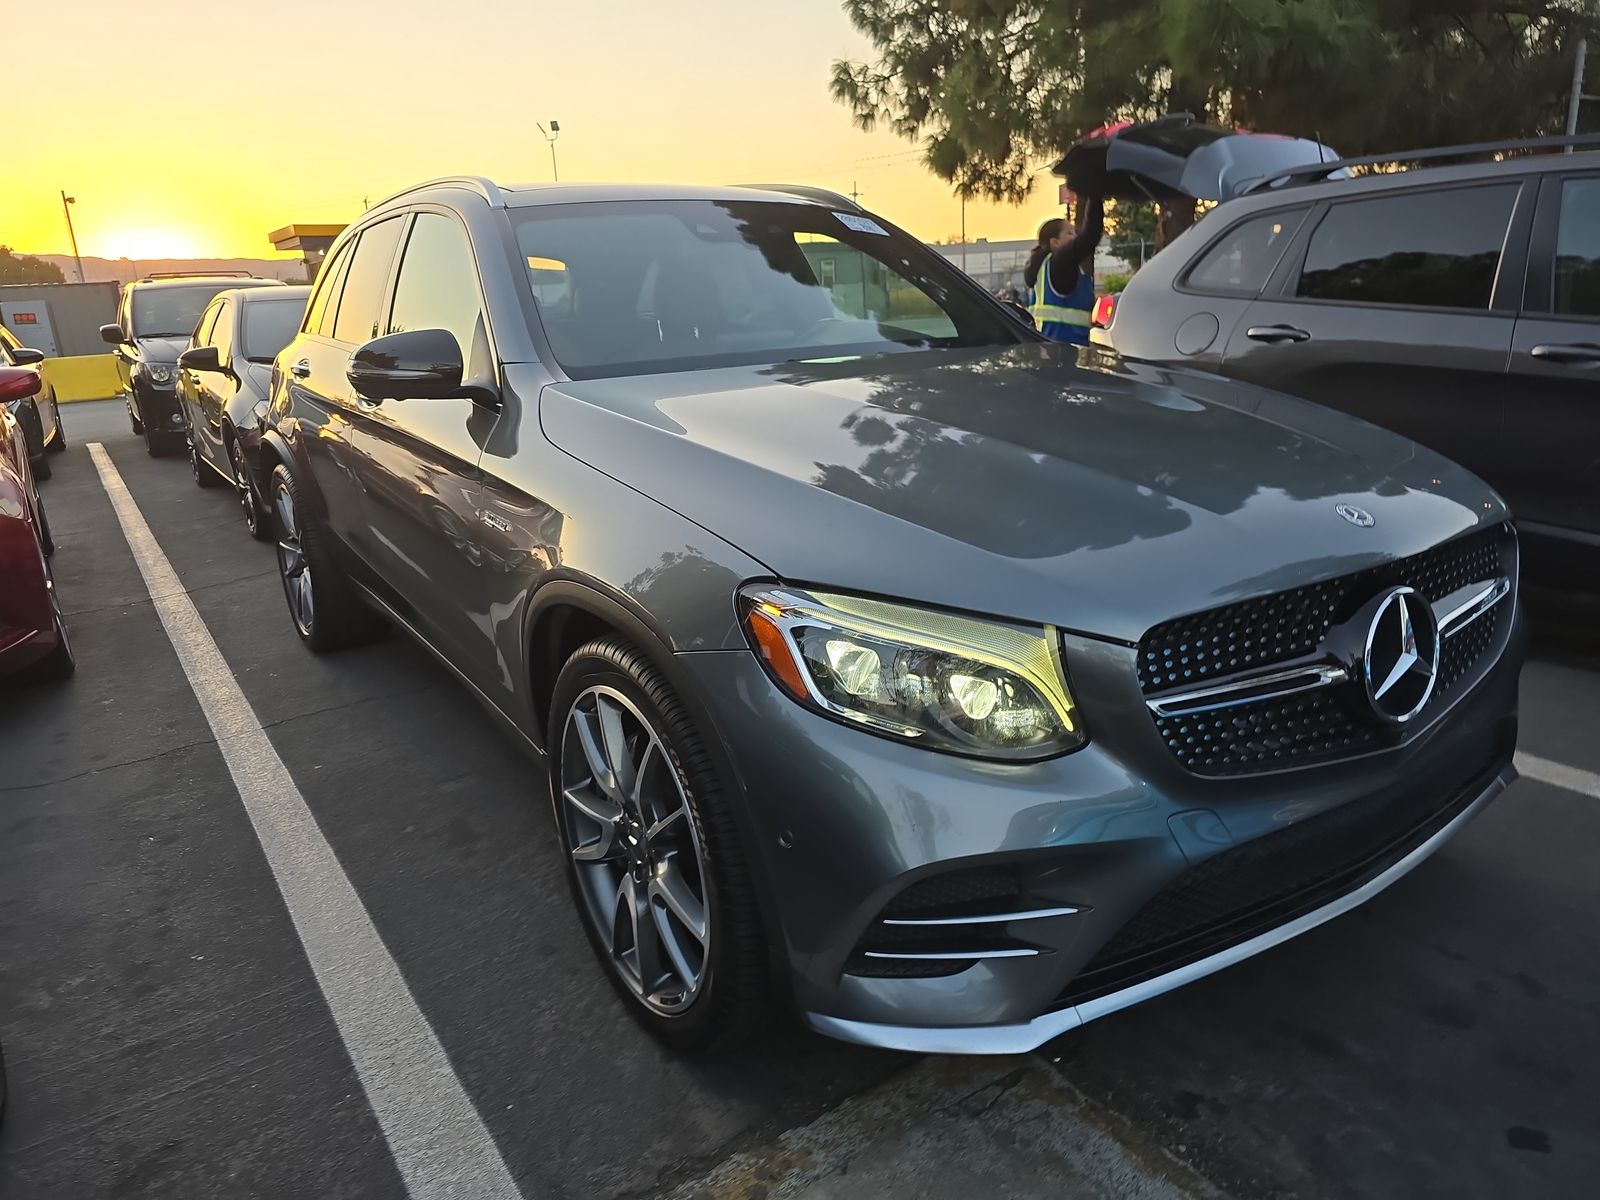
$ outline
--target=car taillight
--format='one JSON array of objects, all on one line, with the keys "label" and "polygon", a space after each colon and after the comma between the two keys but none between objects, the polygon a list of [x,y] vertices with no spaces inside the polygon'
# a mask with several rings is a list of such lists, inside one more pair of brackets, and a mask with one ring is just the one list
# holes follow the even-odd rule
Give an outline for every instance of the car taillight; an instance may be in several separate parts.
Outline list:
[{"label": "car taillight", "polygon": [[1099,297],[1096,302],[1092,314],[1092,323],[1094,327],[1105,329],[1111,326],[1115,316],[1118,298],[1116,294],[1107,294]]}]

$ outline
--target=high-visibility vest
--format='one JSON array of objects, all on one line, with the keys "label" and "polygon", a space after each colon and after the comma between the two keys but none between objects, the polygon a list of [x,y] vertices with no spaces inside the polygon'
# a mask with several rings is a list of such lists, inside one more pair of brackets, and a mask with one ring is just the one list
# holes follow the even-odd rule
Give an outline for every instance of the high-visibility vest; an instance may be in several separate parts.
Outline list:
[{"label": "high-visibility vest", "polygon": [[1069,296],[1061,296],[1049,282],[1050,265],[1047,258],[1041,265],[1036,287],[1033,292],[1030,311],[1040,332],[1052,341],[1088,345],[1095,297],[1092,277],[1082,271],[1078,271],[1078,282]]}]

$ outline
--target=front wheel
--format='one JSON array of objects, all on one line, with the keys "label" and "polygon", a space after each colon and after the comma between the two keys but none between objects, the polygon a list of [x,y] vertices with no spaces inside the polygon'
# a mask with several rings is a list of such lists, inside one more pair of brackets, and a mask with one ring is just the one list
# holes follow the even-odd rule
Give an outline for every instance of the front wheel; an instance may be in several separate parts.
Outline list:
[{"label": "front wheel", "polygon": [[768,1019],[772,990],[765,943],[742,840],[731,812],[733,803],[692,720],[675,692],[650,660],[621,638],[609,636],[582,646],[564,665],[554,690],[548,739],[552,801],[574,898],[596,955],[633,1016],[660,1040],[683,1052],[727,1050],[750,1040]]},{"label": "front wheel", "polygon": [[368,642],[384,628],[381,618],[363,602],[346,575],[334,562],[314,521],[307,518],[298,487],[288,469],[280,463],[271,476],[273,515],[278,527],[277,561],[289,611],[299,638],[314,651],[324,652]]}]

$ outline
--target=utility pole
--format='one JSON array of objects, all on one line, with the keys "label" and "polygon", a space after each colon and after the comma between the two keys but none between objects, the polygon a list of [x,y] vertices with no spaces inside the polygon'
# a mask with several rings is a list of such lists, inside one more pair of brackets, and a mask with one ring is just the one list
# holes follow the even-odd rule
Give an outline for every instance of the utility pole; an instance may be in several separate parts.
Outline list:
[{"label": "utility pole", "polygon": [[60,193],[63,204],[63,209],[69,233],[69,237],[76,265],[77,280],[81,285],[85,280],[81,259],[78,249],[69,206],[75,204],[75,197],[68,197],[63,189]]},{"label": "utility pole", "polygon": [[[1584,99],[1583,90],[1585,79],[1587,39],[1582,37],[1578,43],[1576,52],[1573,81],[1570,99],[1566,133],[1570,138],[1577,135],[1581,104]],[[1571,154],[1574,147],[1568,146],[1565,153]]]},{"label": "utility pole", "polygon": [[857,203],[859,206],[859,199],[861,195],[857,184],[854,180],[852,184],[852,189],[849,194],[853,202]]},{"label": "utility pole", "polygon": [[549,147],[552,163],[552,175],[555,182],[559,182],[555,144],[560,132],[560,124],[558,120],[550,119],[548,131],[543,124],[536,123],[536,126],[544,137]]},{"label": "utility pole", "polygon": [[967,239],[965,216],[966,197],[963,191],[960,195],[960,234],[961,240],[960,265],[962,272],[966,273],[966,261]]}]

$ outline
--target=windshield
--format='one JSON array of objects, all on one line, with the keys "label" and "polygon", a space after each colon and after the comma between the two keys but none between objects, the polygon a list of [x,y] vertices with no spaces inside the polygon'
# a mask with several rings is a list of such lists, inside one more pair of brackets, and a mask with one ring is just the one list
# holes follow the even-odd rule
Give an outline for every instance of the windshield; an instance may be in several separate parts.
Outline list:
[{"label": "windshield", "polygon": [[655,201],[559,205],[514,211],[518,240],[555,358],[567,373],[578,378],[882,353],[916,348],[1003,345],[1026,340],[1028,333],[979,289],[968,287],[954,267],[919,243],[859,213],[837,212],[810,205],[765,202]]},{"label": "windshield", "polygon": [[132,334],[137,337],[190,336],[194,331],[200,316],[210,301],[218,292],[238,285],[231,282],[177,287],[168,286],[135,289],[132,300]]},{"label": "windshield", "polygon": [[254,300],[243,305],[242,342],[242,353],[248,361],[269,362],[291,341],[298,329],[305,312],[304,297],[296,296],[280,300]]}]

